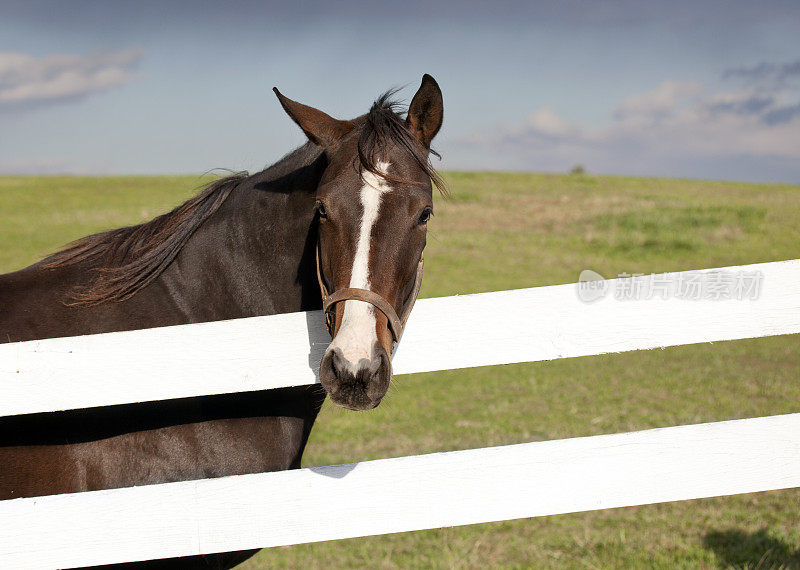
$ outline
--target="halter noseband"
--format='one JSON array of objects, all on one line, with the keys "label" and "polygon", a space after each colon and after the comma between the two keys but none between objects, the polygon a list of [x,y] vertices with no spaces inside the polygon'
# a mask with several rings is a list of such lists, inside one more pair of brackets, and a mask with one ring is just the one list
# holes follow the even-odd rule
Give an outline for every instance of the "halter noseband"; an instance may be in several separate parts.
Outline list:
[{"label": "halter noseband", "polygon": [[316,252],[317,277],[322,295],[323,307],[328,331],[333,337],[335,324],[332,310],[338,302],[349,300],[357,300],[371,304],[387,317],[388,323],[394,342],[397,343],[402,335],[403,331],[419,292],[421,286],[423,271],[423,259],[420,258],[416,272],[414,286],[409,296],[405,301],[402,315],[398,316],[392,304],[376,293],[367,289],[355,288],[345,288],[329,293],[324,281],[321,266],[320,244],[318,240]]}]

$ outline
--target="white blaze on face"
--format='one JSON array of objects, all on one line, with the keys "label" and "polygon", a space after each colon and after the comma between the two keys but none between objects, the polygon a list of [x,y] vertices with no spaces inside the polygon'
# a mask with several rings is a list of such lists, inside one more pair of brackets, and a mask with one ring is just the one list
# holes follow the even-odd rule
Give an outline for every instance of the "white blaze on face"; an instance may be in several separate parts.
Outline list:
[{"label": "white blaze on face", "polygon": [[[331,349],[339,347],[352,372],[357,371],[357,363],[362,359],[371,359],[373,348],[377,342],[375,310],[371,304],[355,300],[346,300],[344,304],[344,311],[341,325],[331,345]],[[355,256],[353,262],[349,288],[370,289],[369,263],[370,245],[373,228],[378,218],[382,195],[393,190],[385,179],[370,172],[364,172],[363,179],[364,183],[360,191],[363,212]],[[386,174],[389,166],[388,162],[378,162],[376,166],[381,173]]]}]

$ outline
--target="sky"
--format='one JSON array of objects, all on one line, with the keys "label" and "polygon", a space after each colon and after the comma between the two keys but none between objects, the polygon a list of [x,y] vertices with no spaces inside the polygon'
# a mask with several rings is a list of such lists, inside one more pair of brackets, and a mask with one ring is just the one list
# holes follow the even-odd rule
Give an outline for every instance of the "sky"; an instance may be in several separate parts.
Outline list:
[{"label": "sky", "polygon": [[800,1],[563,1],[555,2],[462,1],[352,2],[160,1],[156,2],[0,0],[0,174],[130,174],[198,173],[217,168],[257,171],[305,141],[301,132],[282,111],[270,88],[277,86],[287,96],[344,119],[359,116],[387,88],[402,87],[399,96],[408,103],[425,72],[437,78],[445,98],[445,122],[433,146],[442,154],[441,169],[564,172],[579,164],[592,173],[800,183]]}]

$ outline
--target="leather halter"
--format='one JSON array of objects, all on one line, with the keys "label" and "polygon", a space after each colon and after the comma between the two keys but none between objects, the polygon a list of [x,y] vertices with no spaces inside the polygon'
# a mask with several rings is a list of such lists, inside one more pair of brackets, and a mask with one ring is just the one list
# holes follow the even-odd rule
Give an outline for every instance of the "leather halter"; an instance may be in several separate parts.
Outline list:
[{"label": "leather halter", "polygon": [[316,249],[316,257],[317,277],[322,295],[323,307],[328,331],[333,338],[335,325],[335,314],[332,310],[336,304],[342,301],[353,300],[363,301],[372,305],[386,316],[394,342],[397,343],[402,335],[405,326],[420,290],[423,273],[423,259],[420,258],[417,268],[413,288],[409,296],[405,300],[402,314],[398,316],[392,304],[376,293],[367,289],[355,288],[345,288],[329,293],[324,280],[321,267],[321,258],[319,240]]}]

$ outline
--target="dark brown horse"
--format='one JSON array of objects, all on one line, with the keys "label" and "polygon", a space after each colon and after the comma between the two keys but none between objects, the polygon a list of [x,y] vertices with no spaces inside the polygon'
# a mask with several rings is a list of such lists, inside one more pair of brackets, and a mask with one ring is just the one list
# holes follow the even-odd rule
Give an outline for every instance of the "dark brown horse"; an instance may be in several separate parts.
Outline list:
[{"label": "dark brown horse", "polygon": [[[440,127],[443,114],[441,91],[432,77],[425,75],[404,119],[385,95],[362,117],[344,122],[276,93],[284,109],[306,134],[309,142],[256,175],[237,174],[217,181],[176,209],[147,223],[88,236],[34,265],[0,277],[0,342],[97,333],[318,309],[322,306],[321,288],[344,299],[329,306],[333,340],[320,368],[321,385],[14,417],[0,418],[0,500],[297,468],[310,431],[327,391],[335,403],[359,411],[377,406],[391,382],[390,356],[398,326],[396,314],[403,314],[416,295],[417,271],[426,239],[426,224],[432,212],[432,184],[439,181],[429,162],[430,144]],[[149,567],[230,567],[252,555],[252,551],[139,564]]]}]

